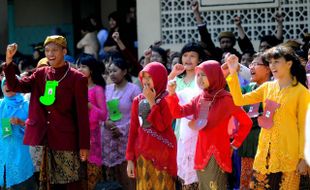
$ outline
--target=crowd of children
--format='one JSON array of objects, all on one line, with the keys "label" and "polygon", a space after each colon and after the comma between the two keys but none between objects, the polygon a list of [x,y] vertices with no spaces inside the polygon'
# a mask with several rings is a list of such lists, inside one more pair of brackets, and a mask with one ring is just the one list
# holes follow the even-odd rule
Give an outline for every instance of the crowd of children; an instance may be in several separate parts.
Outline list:
[{"label": "crowd of children", "polygon": [[[198,26],[200,41],[186,43],[179,52],[169,52],[160,47],[160,42],[154,42],[139,60],[135,55],[134,40],[128,36],[117,12],[110,14],[110,31],[100,31],[93,17],[86,19],[81,30],[83,37],[76,45],[84,51],[74,60],[68,55],[66,38],[60,35],[48,36],[40,47],[45,53],[35,59],[38,64],[33,69],[21,70],[21,63],[15,58],[18,48],[17,44],[8,45],[5,59],[1,66],[1,87],[3,96],[0,102],[0,185],[2,190],[87,190],[103,189],[146,190],[231,190],[264,189],[303,190],[310,189],[310,94],[309,90],[310,54],[310,34],[304,34],[304,45],[292,40],[283,39],[283,18],[280,14],[275,17],[278,24],[276,35],[263,36],[257,54],[243,28],[239,17],[234,18],[239,37],[238,40],[230,30],[219,34],[220,47],[216,47],[207,28],[208,24],[200,16],[198,1],[192,1],[191,7]],[[234,47],[237,41],[240,48],[241,54]]]}]

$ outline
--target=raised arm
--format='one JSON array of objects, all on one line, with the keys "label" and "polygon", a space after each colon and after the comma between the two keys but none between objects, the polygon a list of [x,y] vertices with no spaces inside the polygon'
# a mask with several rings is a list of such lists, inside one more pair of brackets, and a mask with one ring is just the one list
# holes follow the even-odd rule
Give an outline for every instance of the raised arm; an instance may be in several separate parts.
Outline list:
[{"label": "raised arm", "polygon": [[14,43],[7,46],[6,57],[6,63],[4,67],[4,71],[6,78],[7,81],[7,85],[9,89],[15,92],[21,92],[26,93],[31,92],[31,86],[35,79],[36,72],[34,73],[29,77],[24,77],[21,80],[17,79],[15,72],[17,66],[14,64],[13,63],[13,58],[15,54],[17,51],[18,45]]},{"label": "raised arm", "polygon": [[244,30],[242,26],[241,18],[238,16],[237,15],[234,19],[234,22],[237,28],[239,37],[240,39],[244,39],[246,35]]},{"label": "raised arm", "polygon": [[168,76],[168,80],[172,80],[177,76],[185,71],[185,69],[183,65],[178,63],[174,65],[172,70]]},{"label": "raised arm", "polygon": [[278,40],[281,41],[283,40],[283,22],[284,18],[281,12],[278,12],[275,17],[275,18],[277,22],[277,30],[276,35],[275,35]]},{"label": "raised arm", "polygon": [[201,15],[199,11],[199,4],[197,0],[193,0],[191,6],[192,4],[192,8],[196,22],[198,27],[198,31],[200,36],[201,42],[205,45],[205,49],[209,52],[212,58],[217,60],[221,60],[222,52],[218,52],[218,50],[213,42],[211,38],[211,34],[208,31],[206,22],[203,22]]},{"label": "raised arm", "polygon": [[144,51],[144,55],[145,59],[144,58],[144,63],[143,67],[144,67],[149,63],[151,62],[152,51],[151,47],[149,48]]},{"label": "raised arm", "polygon": [[197,0],[193,0],[191,3],[192,8],[195,18],[197,25],[199,25],[204,24],[204,23],[201,17],[199,10],[199,4]]},{"label": "raised arm", "polygon": [[11,44],[10,43],[7,47],[6,52],[6,64],[8,65],[12,63],[13,62],[13,58],[17,51],[18,47],[19,46],[15,43]]},{"label": "raised arm", "polygon": [[238,40],[238,44],[242,52],[249,51],[253,51],[254,53],[254,49],[253,45],[248,37],[245,32],[243,27],[242,26],[242,22],[240,17],[238,16],[234,18],[234,22],[237,28],[239,37]]},{"label": "raised arm", "polygon": [[169,96],[166,97],[167,102],[171,113],[174,118],[181,118],[186,116],[193,115],[195,111],[195,103],[196,99],[193,99],[188,103],[182,106],[179,103],[179,99],[176,94],[175,92],[176,88],[176,81],[170,81],[167,88],[169,93]]},{"label": "raised arm", "polygon": [[234,102],[237,106],[241,106],[246,105],[258,103],[263,101],[264,92],[265,86],[266,88],[266,83],[265,83],[255,90],[244,95],[242,95],[241,89],[237,73],[238,67],[239,67],[238,58],[236,55],[229,55],[227,59],[226,58],[226,63],[228,67],[229,73],[228,77],[226,79]]},{"label": "raised arm", "polygon": [[132,71],[132,72],[134,76],[138,76],[138,73],[143,69],[142,65],[140,65],[138,61],[132,53],[130,52],[121,39],[119,34],[118,32],[114,32],[112,35],[113,40],[115,41],[121,51],[121,52],[124,57],[130,64],[133,70]]}]

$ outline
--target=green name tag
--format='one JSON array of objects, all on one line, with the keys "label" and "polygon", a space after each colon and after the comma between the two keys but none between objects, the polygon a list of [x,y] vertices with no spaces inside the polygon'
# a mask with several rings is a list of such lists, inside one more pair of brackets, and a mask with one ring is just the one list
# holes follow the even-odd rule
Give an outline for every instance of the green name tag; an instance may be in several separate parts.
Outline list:
[{"label": "green name tag", "polygon": [[45,91],[43,96],[40,96],[39,100],[43,105],[48,106],[52,105],[55,101],[56,95],[56,87],[58,86],[58,82],[54,80],[55,81],[48,81],[50,80],[46,81],[45,87]]},{"label": "green name tag", "polygon": [[3,118],[1,119],[2,129],[2,137],[4,138],[9,136],[12,135],[12,129],[11,125],[10,120],[9,118]]},{"label": "green name tag", "polygon": [[117,121],[121,119],[122,118],[122,114],[119,109],[119,100],[117,99],[113,99],[109,101],[107,101],[107,107],[109,112],[110,120],[115,121]]}]

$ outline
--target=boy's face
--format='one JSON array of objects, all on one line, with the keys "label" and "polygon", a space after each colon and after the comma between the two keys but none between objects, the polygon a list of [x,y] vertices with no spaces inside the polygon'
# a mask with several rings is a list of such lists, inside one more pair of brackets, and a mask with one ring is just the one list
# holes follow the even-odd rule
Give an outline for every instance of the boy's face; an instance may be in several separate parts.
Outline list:
[{"label": "boy's face", "polygon": [[57,43],[50,43],[45,46],[45,55],[47,58],[49,63],[52,67],[57,68],[63,66],[65,62],[64,61],[64,56],[66,55],[67,51],[66,49],[61,46],[56,44]]},{"label": "boy's face", "polygon": [[228,49],[232,48],[233,43],[231,39],[226,37],[222,37],[224,38],[221,38],[220,43],[220,48],[224,50],[230,50]]}]

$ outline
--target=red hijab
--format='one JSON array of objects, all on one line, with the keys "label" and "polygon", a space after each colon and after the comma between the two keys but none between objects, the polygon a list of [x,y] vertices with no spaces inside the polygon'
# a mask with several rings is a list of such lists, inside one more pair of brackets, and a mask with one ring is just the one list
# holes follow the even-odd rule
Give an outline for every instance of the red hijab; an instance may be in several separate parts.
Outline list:
[{"label": "red hijab", "polygon": [[196,67],[196,73],[197,71],[197,70],[201,70],[205,73],[207,77],[209,82],[209,86],[207,89],[203,90],[204,92],[204,98],[213,100],[212,99],[216,94],[216,98],[228,95],[231,95],[225,90],[226,82],[226,81],[222,72],[222,70],[219,62],[213,60],[209,60],[202,63]]},{"label": "red hijab", "polygon": [[227,107],[227,105],[219,99],[225,96],[229,96],[231,97],[230,93],[225,90],[226,82],[220,66],[220,63],[216,61],[212,60],[208,61],[206,61],[202,63],[198,66],[196,68],[196,72],[199,68],[200,69],[205,73],[208,79],[209,83],[209,87],[202,92],[205,99],[211,101],[214,99],[214,101],[211,105],[210,110],[208,117],[208,122],[207,126],[212,127],[216,127],[217,125],[221,120],[230,116],[235,108],[235,106],[231,107]]},{"label": "red hijab", "polygon": [[139,78],[142,85],[142,77],[143,72],[146,72],[151,75],[156,93],[156,97],[158,97],[162,95],[162,94],[166,92],[167,81],[168,79],[168,74],[166,68],[161,63],[157,62],[152,62],[148,64],[147,64],[139,74]]}]

